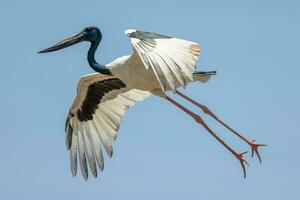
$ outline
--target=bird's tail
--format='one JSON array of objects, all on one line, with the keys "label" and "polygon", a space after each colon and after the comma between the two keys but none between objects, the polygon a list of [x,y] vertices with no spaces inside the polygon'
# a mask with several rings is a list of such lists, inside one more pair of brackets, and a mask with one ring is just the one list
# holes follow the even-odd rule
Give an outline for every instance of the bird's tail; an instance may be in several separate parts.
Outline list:
[{"label": "bird's tail", "polygon": [[201,71],[196,71],[194,72],[193,73],[193,80],[195,81],[199,81],[205,83],[210,80],[210,79],[212,75],[216,75],[217,72],[215,71],[209,71],[205,72]]}]

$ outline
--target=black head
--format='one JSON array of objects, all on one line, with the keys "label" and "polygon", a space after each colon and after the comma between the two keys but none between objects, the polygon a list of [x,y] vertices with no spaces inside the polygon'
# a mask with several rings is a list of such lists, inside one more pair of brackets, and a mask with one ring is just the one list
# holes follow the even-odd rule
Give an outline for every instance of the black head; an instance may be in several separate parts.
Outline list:
[{"label": "black head", "polygon": [[102,37],[102,35],[100,30],[98,27],[90,26],[85,28],[81,31],[81,32],[77,34],[67,38],[61,41],[56,44],[38,52],[39,53],[45,53],[54,51],[62,49],[73,45],[81,42],[86,41],[93,43],[98,43],[101,41]]},{"label": "black head", "polygon": [[98,27],[90,26],[88,27],[86,27],[82,32],[85,36],[85,41],[96,42],[101,40],[102,38],[102,34],[99,28]]}]

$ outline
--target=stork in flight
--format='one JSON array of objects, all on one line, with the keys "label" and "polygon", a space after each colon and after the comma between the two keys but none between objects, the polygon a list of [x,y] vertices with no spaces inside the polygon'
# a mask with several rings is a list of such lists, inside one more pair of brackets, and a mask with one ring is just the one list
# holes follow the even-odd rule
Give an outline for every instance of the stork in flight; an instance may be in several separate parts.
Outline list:
[{"label": "stork in flight", "polygon": [[94,177],[97,177],[97,164],[101,172],[104,167],[104,162],[102,149],[104,148],[110,158],[113,153],[112,145],[117,137],[117,132],[122,118],[126,110],[137,102],[143,100],[152,95],[158,96],[168,101],[192,117],[195,121],[201,125],[236,158],[240,162],[245,178],[246,174],[245,164],[249,165],[243,156],[246,152],[240,153],[236,151],[221,139],[203,120],[200,116],[174,100],[165,93],[171,91],[200,108],[206,114],[208,114],[232,132],[251,147],[252,153],[257,155],[260,162],[262,161],[257,147],[266,146],[247,139],[243,136],[231,128],[222,121],[205,106],[188,97],[177,90],[177,88],[184,87],[189,83],[199,81],[205,83],[217,72],[213,71],[205,72],[195,71],[196,66],[196,62],[200,54],[200,47],[198,43],[154,33],[135,30],[126,30],[125,34],[130,38],[133,49],[133,54],[121,57],[106,65],[102,65],[97,63],[94,56],[102,38],[101,31],[96,27],[86,27],[83,31],[39,52],[44,53],[55,51],[71,46],[80,42],[86,41],[91,43],[87,56],[88,64],[93,68],[96,73],[83,76],[78,83],[77,94],[67,116],[65,125],[66,137],[66,145],[70,153],[71,171],[73,176],[76,176],[77,170],[77,157],[79,159],[82,175],[86,181],[88,178],[88,164]]}]

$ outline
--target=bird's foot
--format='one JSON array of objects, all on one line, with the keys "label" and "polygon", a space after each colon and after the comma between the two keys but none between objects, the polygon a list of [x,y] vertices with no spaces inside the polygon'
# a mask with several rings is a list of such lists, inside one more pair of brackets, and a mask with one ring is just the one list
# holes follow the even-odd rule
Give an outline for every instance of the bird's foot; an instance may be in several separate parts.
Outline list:
[{"label": "bird's foot", "polygon": [[255,140],[250,141],[246,142],[251,146],[251,153],[252,151],[251,157],[253,157],[255,152],[255,154],[256,154],[258,158],[260,163],[262,162],[261,159],[261,157],[258,151],[259,146],[260,147],[267,146],[266,144],[261,144],[255,143]]},{"label": "bird's foot", "polygon": [[248,162],[244,159],[243,155],[249,152],[247,151],[241,153],[237,153],[235,152],[234,154],[235,156],[239,161],[243,170],[244,178],[246,178],[246,170],[245,163],[248,167],[249,166]]}]

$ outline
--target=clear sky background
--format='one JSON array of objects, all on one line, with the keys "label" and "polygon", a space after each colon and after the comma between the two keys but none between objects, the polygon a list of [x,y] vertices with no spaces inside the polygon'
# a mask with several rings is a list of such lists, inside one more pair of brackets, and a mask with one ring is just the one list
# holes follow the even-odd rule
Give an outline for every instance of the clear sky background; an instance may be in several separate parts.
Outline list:
[{"label": "clear sky background", "polygon": [[[41,199],[45,200],[62,199],[131,199],[179,199],[241,199],[245,200],[262,199],[299,199],[300,162],[299,155],[300,134],[299,130],[300,94],[300,38],[300,1],[173,1],[101,1],[97,0],[73,1],[52,0],[47,1],[29,0],[24,1],[2,0],[0,4],[0,122],[0,199]],[[198,64],[198,70],[217,70],[219,74],[206,84],[196,83],[188,85],[185,93],[208,106],[226,122],[250,138],[268,144],[267,148],[261,149],[263,163],[259,164],[257,160],[246,156],[251,165],[248,169],[248,178],[244,179],[238,161],[201,127],[171,104],[157,97],[152,97],[130,109],[122,122],[118,138],[114,146],[114,155],[112,159],[105,158],[105,169],[98,179],[91,178],[86,183],[79,172],[76,178],[72,178],[69,165],[69,154],[65,148],[64,121],[76,91],[77,82],[81,76],[92,72],[86,61],[87,43],[78,45],[55,53],[41,55],[35,52],[81,30],[88,25],[100,26],[103,34],[101,46],[97,53],[97,60],[101,63],[105,64],[122,55],[130,54],[131,46],[123,31],[128,28],[152,31],[199,42],[203,48]],[[178,100],[203,116],[213,129],[238,151],[248,150],[248,146],[233,136],[223,127],[184,100],[174,97]]]}]

